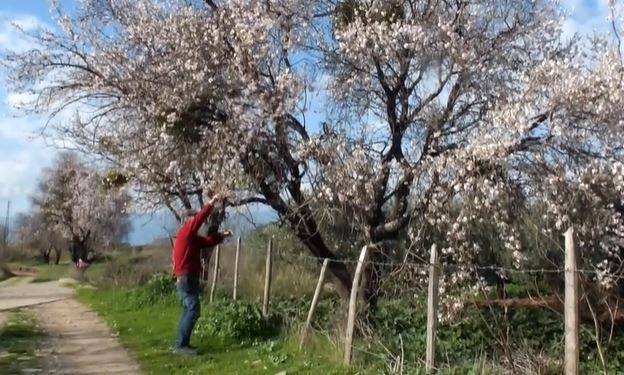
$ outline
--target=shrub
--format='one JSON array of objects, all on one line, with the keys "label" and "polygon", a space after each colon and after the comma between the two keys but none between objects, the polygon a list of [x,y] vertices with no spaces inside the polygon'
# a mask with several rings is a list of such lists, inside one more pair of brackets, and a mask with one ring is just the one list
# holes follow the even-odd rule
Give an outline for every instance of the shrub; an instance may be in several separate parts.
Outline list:
[{"label": "shrub", "polygon": [[138,256],[126,256],[120,255],[104,263],[104,268],[101,279],[96,281],[99,287],[135,287],[144,285],[150,281],[154,275],[163,273],[163,268],[159,262],[147,256],[142,255]]},{"label": "shrub", "polygon": [[159,273],[152,276],[144,286],[136,288],[131,291],[130,298],[132,302],[138,306],[142,306],[151,305],[164,302],[172,302],[174,298],[176,289],[175,280],[169,275],[165,273]]},{"label": "shrub", "polygon": [[255,303],[244,301],[219,300],[204,311],[197,324],[195,330],[195,334],[199,337],[218,337],[226,341],[231,340],[241,343],[253,342],[259,339],[265,339],[274,336],[277,331],[277,325],[273,319],[267,320],[263,318],[260,308]]},{"label": "shrub", "polygon": [[[279,321],[281,325],[288,327],[297,325],[304,322],[306,318],[310,307],[311,299],[305,296],[291,296],[287,297],[275,296],[272,301],[272,309],[275,319]],[[325,330],[330,329],[335,320],[341,317],[339,313],[340,309],[340,302],[338,298],[334,296],[329,296],[319,300],[314,314],[314,318],[312,322],[313,328],[321,330]]]},{"label": "shrub", "polygon": [[372,352],[381,352],[377,346],[383,345],[392,353],[400,353],[403,346],[406,350],[406,361],[409,363],[417,363],[419,359],[420,354],[425,352],[426,311],[424,304],[420,304],[416,301],[413,303],[407,303],[403,300],[398,299],[396,300],[389,300],[380,302],[376,310],[367,317],[367,325],[363,328],[370,328],[370,332],[373,336],[364,345]]}]

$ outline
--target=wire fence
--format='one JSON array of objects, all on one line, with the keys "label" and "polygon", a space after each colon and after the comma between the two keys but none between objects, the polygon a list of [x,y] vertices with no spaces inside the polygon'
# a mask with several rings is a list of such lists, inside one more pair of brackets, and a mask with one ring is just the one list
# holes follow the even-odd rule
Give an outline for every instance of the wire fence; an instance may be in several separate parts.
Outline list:
[{"label": "wire fence", "polygon": [[[612,306],[607,299],[597,300],[597,294],[583,281],[620,280],[624,275],[596,269],[576,269],[576,261],[563,267],[541,268],[519,268],[494,265],[451,264],[425,260],[385,261],[368,260],[363,250],[359,259],[325,259],[281,249],[277,240],[274,249],[269,245],[263,250],[246,251],[244,242],[237,256],[234,251],[220,251],[220,263],[213,259],[205,264],[219,264],[220,269],[206,272],[208,282],[217,283],[226,294],[250,297],[263,304],[263,314],[282,313],[273,298],[286,296],[303,298],[308,306],[307,314],[297,315],[305,333],[311,328],[329,329],[327,325],[314,324],[315,315],[329,314],[324,306],[337,292],[330,281],[331,272],[322,272],[323,262],[328,269],[332,263],[345,265],[352,276],[359,267],[362,271],[351,284],[360,285],[341,309],[332,304],[332,319],[317,317],[325,322],[333,322],[332,333],[340,338],[335,347],[344,346],[345,364],[350,364],[354,354],[361,360],[384,357],[387,372],[401,373],[408,366],[425,366],[430,372],[475,356],[489,357],[490,362],[519,374],[518,368],[530,369],[525,373],[544,373],[543,366],[565,367],[567,375],[579,368],[580,344],[586,352],[587,340],[595,340],[598,352],[602,352],[600,345],[613,345],[616,320],[621,308]],[[481,275],[485,272],[507,275],[521,275],[543,281],[550,289],[520,297],[516,294],[487,290],[494,285],[483,282]],[[370,297],[368,293],[383,301],[373,313],[361,301]],[[579,322],[592,315],[596,323],[593,331],[579,330]],[[536,310],[543,309],[550,315],[512,313],[509,308]],[[459,272],[477,275],[470,281],[451,283]],[[591,366],[607,368],[602,355],[595,355]],[[611,315],[611,328],[604,328],[601,320],[607,309]],[[551,332],[556,338],[537,340],[528,333],[539,336],[545,332]],[[544,346],[556,347],[549,356],[544,357]],[[377,272],[377,284],[370,292],[371,278],[375,278],[373,271]],[[513,356],[512,351],[522,349],[523,356]],[[533,319],[547,325],[541,330]],[[574,249],[565,248],[567,259]],[[604,341],[604,330],[609,331],[608,340]],[[320,305],[321,313],[314,310]]]}]

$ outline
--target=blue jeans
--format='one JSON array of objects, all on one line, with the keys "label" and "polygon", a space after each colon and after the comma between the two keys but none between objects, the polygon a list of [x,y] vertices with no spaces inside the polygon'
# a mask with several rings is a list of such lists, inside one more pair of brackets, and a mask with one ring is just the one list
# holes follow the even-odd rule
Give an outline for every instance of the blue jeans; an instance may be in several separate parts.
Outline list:
[{"label": "blue jeans", "polygon": [[184,275],[179,277],[176,284],[178,293],[180,297],[182,305],[182,311],[178,329],[178,333],[176,341],[176,348],[188,347],[190,343],[190,337],[194,327],[200,315],[200,305],[199,296],[200,290],[198,277]]}]

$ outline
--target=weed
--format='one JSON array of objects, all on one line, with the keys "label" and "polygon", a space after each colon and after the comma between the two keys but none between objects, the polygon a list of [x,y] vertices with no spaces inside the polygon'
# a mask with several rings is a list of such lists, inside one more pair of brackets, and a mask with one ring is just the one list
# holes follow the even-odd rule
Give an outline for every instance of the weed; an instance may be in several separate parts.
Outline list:
[{"label": "weed", "polygon": [[265,319],[257,305],[246,301],[241,301],[219,300],[208,309],[199,320],[195,329],[195,335],[201,338],[214,337],[218,337],[225,341],[229,341],[237,343],[247,343],[268,338],[274,336],[277,332],[277,327],[275,319]]},{"label": "weed", "polygon": [[42,362],[40,358],[36,356],[36,350],[45,334],[35,325],[34,319],[31,315],[25,312],[11,313],[5,326],[0,328],[0,373],[5,374],[12,374],[21,373],[22,370],[37,368],[41,367]]}]

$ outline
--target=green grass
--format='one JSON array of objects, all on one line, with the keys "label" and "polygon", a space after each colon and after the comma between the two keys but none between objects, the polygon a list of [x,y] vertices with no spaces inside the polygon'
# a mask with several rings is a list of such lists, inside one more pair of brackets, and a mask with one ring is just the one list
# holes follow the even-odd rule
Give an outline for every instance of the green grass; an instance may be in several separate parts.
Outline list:
[{"label": "green grass", "polygon": [[41,340],[46,335],[36,326],[33,316],[25,312],[12,312],[9,316],[8,320],[5,326],[0,328],[0,374],[16,374],[27,369],[37,369],[41,367],[42,362],[41,357],[36,356],[36,350]]},{"label": "green grass", "polygon": [[3,281],[8,279],[14,276],[10,270],[5,265],[1,264],[0,265],[0,281]]},{"label": "green grass", "polygon": [[57,280],[61,278],[69,277],[73,277],[75,273],[73,265],[66,263],[62,263],[57,265],[54,264],[40,265],[35,266],[37,273],[33,282],[42,282],[53,281]]},{"label": "green grass", "polygon": [[[159,375],[190,374],[237,374],[241,375],[264,374],[273,374],[285,370],[289,374],[312,374],[335,375],[359,373],[343,368],[331,360],[333,348],[329,344],[313,352],[303,353],[296,349],[295,340],[283,337],[246,344],[232,344],[215,337],[207,337],[199,342],[196,338],[192,343],[198,347],[199,356],[193,358],[181,357],[171,354],[171,347],[174,339],[179,316],[179,307],[173,302],[142,307],[138,307],[129,301],[127,292],[111,290],[90,290],[80,289],[79,299],[99,313],[118,334],[123,345],[131,351],[146,373]],[[205,303],[202,307],[205,310],[212,308]]]},{"label": "green grass", "polygon": [[[45,282],[58,280],[62,278],[77,278],[77,273],[74,266],[71,262],[64,261],[57,265],[55,264],[42,264],[32,261],[34,262],[10,263],[9,268],[13,270],[18,270],[20,269],[36,273],[33,282]],[[104,263],[94,263],[89,267],[85,273],[85,278],[88,280],[96,280],[102,277],[105,265]]]}]

